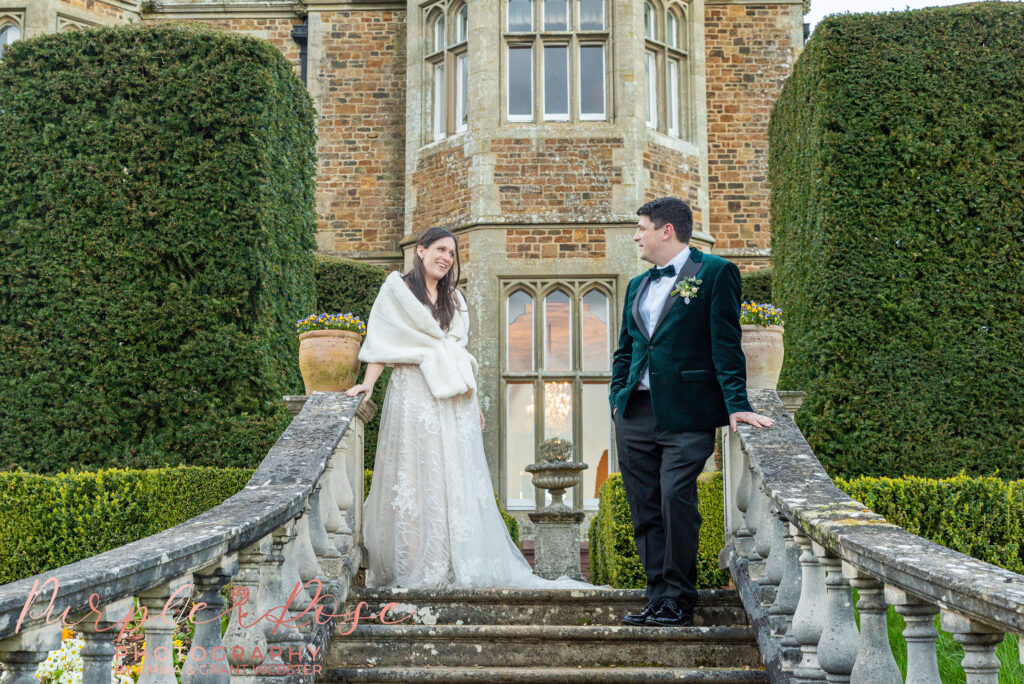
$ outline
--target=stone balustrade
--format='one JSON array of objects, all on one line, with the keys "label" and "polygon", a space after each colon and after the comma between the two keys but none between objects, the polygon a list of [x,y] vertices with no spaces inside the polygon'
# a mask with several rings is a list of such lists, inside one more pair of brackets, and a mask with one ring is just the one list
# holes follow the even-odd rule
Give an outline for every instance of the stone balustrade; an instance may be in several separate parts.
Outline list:
[{"label": "stone balustrade", "polygon": [[[1024,635],[1024,577],[925,540],[890,523],[838,489],[821,467],[780,397],[774,390],[750,390],[753,409],[776,420],[767,431],[741,425],[737,434],[724,429],[726,545],[720,557],[721,566],[730,570],[754,628],[771,682],[851,682],[857,684],[896,684],[904,681],[889,646],[885,615],[889,604],[906,620],[907,684],[939,683],[934,617],[941,613],[941,625],[965,650],[963,661],[967,684],[997,684],[1000,665],[994,651],[1007,633]],[[860,630],[855,624],[852,588],[857,590]]]},{"label": "stone balustrade", "polygon": [[[256,682],[272,676],[276,681],[314,681],[336,621],[330,614],[339,615],[363,558],[361,531],[364,424],[373,416],[374,404],[339,393],[315,392],[307,398],[286,398],[296,415],[242,490],[217,506],[171,529],[40,575],[0,586],[0,661],[5,671],[4,684],[37,684],[35,670],[62,641],[61,615],[83,633],[83,684],[109,684],[119,622],[136,612],[135,601],[145,610],[145,663],[139,684],[177,684],[171,654],[174,625],[172,612],[192,598],[196,625],[193,642],[181,670],[181,682]],[[229,629],[221,636],[219,615],[230,609]],[[221,589],[230,582],[232,606],[225,608]],[[282,621],[299,616],[307,608],[307,613],[290,624]]]}]

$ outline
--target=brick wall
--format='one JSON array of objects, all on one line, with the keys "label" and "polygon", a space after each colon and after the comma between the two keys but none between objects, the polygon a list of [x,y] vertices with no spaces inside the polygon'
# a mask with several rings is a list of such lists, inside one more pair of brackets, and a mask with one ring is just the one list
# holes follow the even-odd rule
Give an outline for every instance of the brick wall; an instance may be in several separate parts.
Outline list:
[{"label": "brick wall", "polygon": [[703,215],[699,205],[698,192],[700,183],[699,158],[650,142],[643,154],[643,165],[649,176],[649,181],[645,189],[644,200],[648,201],[660,197],[671,196],[681,198],[689,204],[693,213],[695,231],[703,230]]},{"label": "brick wall", "polygon": [[521,217],[532,222],[590,219],[598,220],[611,211],[613,187],[622,183],[622,171],[613,161],[614,152],[623,147],[623,140],[615,138],[551,138],[542,140],[518,139],[493,140],[490,145],[494,158],[494,182],[498,188],[501,212],[510,218]]},{"label": "brick wall", "polygon": [[[132,18],[137,18],[137,13],[126,10],[116,5],[98,0],[62,0],[63,4],[71,8],[81,8],[93,14],[116,20],[119,23],[126,23]],[[69,12],[70,15],[73,19],[77,16],[74,12]],[[86,20],[89,15],[85,15],[81,17]]]},{"label": "brick wall", "polygon": [[566,228],[562,229],[510,229],[506,231],[506,255],[510,258],[536,259],[543,258],[604,258],[606,254],[606,243],[605,230],[601,228]]},{"label": "brick wall", "polygon": [[317,67],[324,91],[319,131],[320,136],[317,199],[320,232],[327,235],[326,251],[354,257],[366,252],[396,251],[404,231],[405,99],[406,87],[405,12],[396,10],[369,10],[326,12],[322,14],[324,53],[323,63]]},{"label": "brick wall", "polygon": [[463,146],[456,146],[419,157],[412,181],[416,197],[412,229],[415,234],[433,226],[440,226],[450,230],[467,223],[470,211],[469,165],[471,160],[465,156]]},{"label": "brick wall", "polygon": [[708,127],[709,232],[716,238],[716,248],[763,248],[769,246],[769,190],[767,182],[768,126],[771,106],[778,94],[802,45],[793,43],[791,5],[707,5],[705,14]]}]

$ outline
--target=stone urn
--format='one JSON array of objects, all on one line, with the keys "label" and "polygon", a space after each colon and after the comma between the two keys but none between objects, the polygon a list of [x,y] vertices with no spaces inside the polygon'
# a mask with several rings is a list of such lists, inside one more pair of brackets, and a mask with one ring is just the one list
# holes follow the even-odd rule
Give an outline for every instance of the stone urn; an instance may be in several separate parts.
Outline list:
[{"label": "stone urn", "polygon": [[360,365],[358,358],[362,337],[358,332],[335,329],[305,331],[299,335],[299,364],[307,396],[315,391],[341,392],[355,385]]},{"label": "stone urn", "polygon": [[534,547],[534,570],[537,575],[550,579],[566,576],[581,580],[579,525],[584,520],[584,513],[564,503],[563,498],[566,489],[580,484],[582,480],[582,471],[588,468],[588,464],[572,461],[573,444],[565,440],[553,439],[541,443],[537,450],[538,462],[526,466],[525,470],[531,473],[534,486],[551,492],[552,502],[540,511],[527,514],[535,526]]},{"label": "stone urn", "polygon": [[748,389],[776,389],[782,366],[784,354],[783,337],[783,327],[775,325],[767,326],[744,324],[742,328],[741,346],[746,358],[746,380]]}]

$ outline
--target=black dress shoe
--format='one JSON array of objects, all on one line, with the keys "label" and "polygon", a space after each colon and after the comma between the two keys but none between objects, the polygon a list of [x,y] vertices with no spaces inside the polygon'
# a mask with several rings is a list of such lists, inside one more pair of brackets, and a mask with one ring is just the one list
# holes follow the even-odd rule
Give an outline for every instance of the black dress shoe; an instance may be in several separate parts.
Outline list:
[{"label": "black dress shoe", "polygon": [[682,607],[672,598],[666,598],[661,603],[655,612],[650,615],[647,619],[647,624],[651,624],[665,626],[693,626],[693,612],[692,608],[687,609]]},{"label": "black dress shoe", "polygon": [[629,625],[640,626],[647,624],[647,620],[659,607],[661,600],[649,601],[640,613],[628,614],[622,618],[622,622]]}]

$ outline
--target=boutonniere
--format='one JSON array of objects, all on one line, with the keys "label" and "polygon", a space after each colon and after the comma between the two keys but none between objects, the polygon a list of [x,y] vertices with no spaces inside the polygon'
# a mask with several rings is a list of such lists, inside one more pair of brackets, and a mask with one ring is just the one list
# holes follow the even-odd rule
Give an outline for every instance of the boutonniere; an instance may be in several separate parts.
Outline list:
[{"label": "boutonniere", "polygon": [[696,297],[699,291],[702,280],[692,276],[687,278],[679,280],[670,295],[677,295],[683,298],[684,304],[689,304],[691,298]]}]

